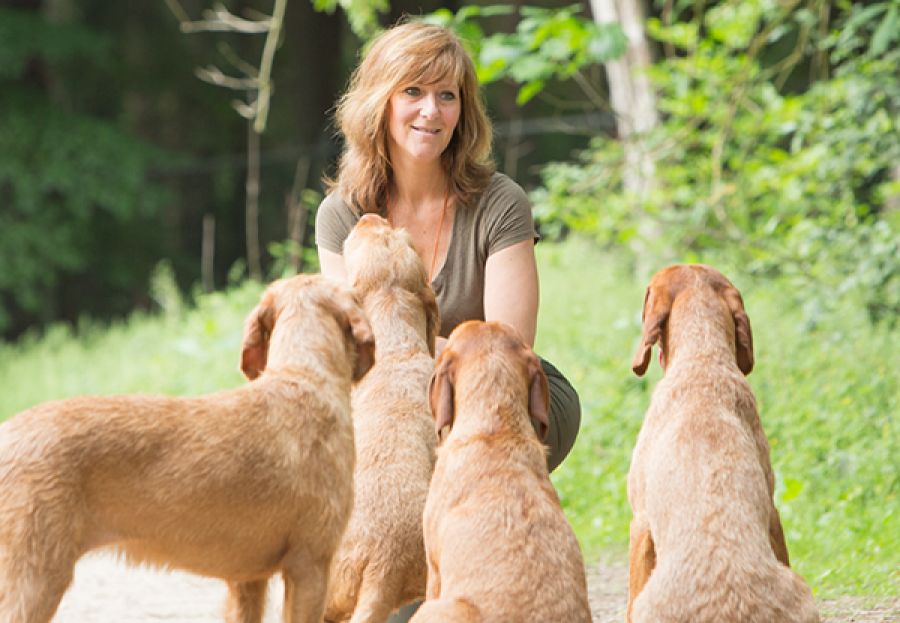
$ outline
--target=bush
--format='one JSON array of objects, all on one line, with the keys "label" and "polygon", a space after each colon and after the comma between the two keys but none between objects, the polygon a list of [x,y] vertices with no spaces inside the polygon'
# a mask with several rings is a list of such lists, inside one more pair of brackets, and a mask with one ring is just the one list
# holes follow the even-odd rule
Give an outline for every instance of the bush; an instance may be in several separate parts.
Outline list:
[{"label": "bush", "polygon": [[[624,148],[618,141],[599,136],[576,161],[551,164],[542,171],[545,187],[532,193],[539,215],[549,230],[567,228],[588,233],[608,248],[643,239],[638,247],[655,262],[711,254],[760,276],[786,275],[805,292],[808,311],[832,306],[833,293],[849,293],[863,301],[872,321],[893,323],[900,314],[900,213],[892,205],[900,194],[897,164],[900,160],[896,123],[900,102],[900,84],[896,79],[900,47],[886,45],[898,36],[879,24],[885,10],[897,18],[897,7],[881,1],[868,8],[842,6],[830,35],[817,38],[812,35],[827,25],[805,10],[786,12],[771,2],[721,2],[700,18],[667,26],[650,19],[647,29],[658,40],[678,50],[651,68],[663,121],[644,140],[656,163],[653,191],[640,202],[623,187]],[[796,68],[814,64],[819,66],[817,78],[805,83],[789,80]]]}]

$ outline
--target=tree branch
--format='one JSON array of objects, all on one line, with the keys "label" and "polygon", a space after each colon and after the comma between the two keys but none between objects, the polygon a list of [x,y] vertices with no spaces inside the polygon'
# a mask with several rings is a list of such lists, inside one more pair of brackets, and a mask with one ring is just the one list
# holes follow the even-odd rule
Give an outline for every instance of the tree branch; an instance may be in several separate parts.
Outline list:
[{"label": "tree branch", "polygon": [[254,125],[255,132],[261,133],[265,129],[269,107],[269,102],[271,94],[271,82],[270,77],[275,51],[279,42],[287,0],[276,0],[274,9],[264,47],[258,80],[259,92],[256,105],[257,109],[257,114]]},{"label": "tree branch", "polygon": [[203,11],[203,20],[197,21],[181,22],[180,29],[186,33],[193,33],[205,31],[216,31],[235,32],[245,34],[259,34],[269,32],[271,27],[272,18],[253,20],[245,19],[234,15],[218,2],[213,9],[207,9]]}]

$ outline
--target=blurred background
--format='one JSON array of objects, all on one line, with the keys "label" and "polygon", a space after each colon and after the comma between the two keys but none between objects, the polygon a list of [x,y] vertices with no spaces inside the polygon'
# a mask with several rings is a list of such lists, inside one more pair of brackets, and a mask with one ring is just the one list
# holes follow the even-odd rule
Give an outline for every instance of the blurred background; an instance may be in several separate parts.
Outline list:
[{"label": "blurred background", "polygon": [[798,567],[821,594],[900,595],[900,454],[898,368],[900,301],[900,0],[606,0],[524,3],[333,0],[151,0],[135,3],[88,0],[0,0],[0,420],[43,400],[81,393],[161,392],[195,394],[241,383],[236,364],[242,319],[269,278],[318,269],[312,242],[315,211],[342,144],[332,124],[332,108],[370,36],[405,15],[449,25],[470,45],[496,132],[494,154],[498,167],[528,189],[544,240],[537,246],[543,296],[537,348],[566,371],[582,395],[585,422],[576,449],[554,478],[568,514],[590,556],[623,548],[629,515],[623,484],[631,449],[658,370],[647,379],[632,379],[628,363],[638,339],[642,291],[651,273],[672,261],[703,261],[720,267],[742,290],[754,328],[758,365],[751,378],[773,448],[778,503]]},{"label": "blurred background", "polygon": [[266,0],[217,4],[204,0],[158,0],[136,4],[81,0],[3,0],[0,5],[0,332],[7,339],[57,320],[106,319],[155,306],[148,288],[154,270],[170,270],[182,292],[218,289],[247,275],[262,280],[289,269],[313,268],[312,215],[341,146],[330,115],[368,36],[406,14],[455,26],[471,45],[497,132],[494,152],[499,167],[531,191],[543,232],[552,240],[575,229],[605,245],[646,259],[646,267],[689,254],[724,251],[758,273],[789,273],[828,288],[863,287],[873,319],[897,314],[900,304],[897,265],[900,142],[897,131],[897,43],[900,31],[897,2],[634,0],[493,4],[377,0]]}]

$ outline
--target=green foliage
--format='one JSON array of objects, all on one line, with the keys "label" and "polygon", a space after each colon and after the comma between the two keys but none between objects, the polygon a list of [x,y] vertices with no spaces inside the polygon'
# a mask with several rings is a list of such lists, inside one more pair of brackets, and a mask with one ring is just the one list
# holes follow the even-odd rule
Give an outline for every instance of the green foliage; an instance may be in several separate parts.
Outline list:
[{"label": "green foliage", "polygon": [[378,16],[388,11],[390,7],[389,0],[312,0],[313,6],[316,11],[332,14],[339,5],[343,9],[354,33],[363,40],[369,39],[379,29]]},{"label": "green foliage", "polygon": [[[269,273],[271,279],[291,276],[298,271],[294,269],[299,267],[299,272],[312,273],[319,271],[319,261],[318,254],[314,241],[307,244],[305,240],[298,241],[290,239],[282,241],[273,242],[268,245],[268,251],[273,260]],[[317,209],[323,198],[322,192],[307,188],[300,193],[300,201],[306,214],[305,219],[307,223],[315,223]]]},{"label": "green foliage", "polygon": [[583,8],[579,5],[553,9],[525,6],[519,8],[520,19],[514,33],[496,33],[486,36],[480,21],[485,19],[515,13],[515,7],[508,5],[493,5],[485,7],[467,6],[454,13],[447,9],[441,9],[423,19],[427,21],[451,27],[469,44],[476,63],[479,81],[487,84],[507,77],[521,84],[516,101],[522,106],[544,89],[550,79],[568,80],[587,66],[600,63],[616,58],[625,52],[625,37],[617,23],[600,25],[591,20],[580,16]]},{"label": "green foliage", "polygon": [[[720,2],[700,19],[666,25],[651,18],[647,29],[654,38],[679,50],[650,68],[663,121],[642,140],[656,163],[653,192],[639,199],[628,192],[623,182],[626,160],[622,143],[601,137],[574,162],[551,164],[544,171],[545,187],[533,195],[541,219],[591,233],[606,245],[621,244],[642,236],[641,223],[653,222],[652,236],[640,245],[661,260],[714,252],[761,275],[788,274],[814,299],[809,308],[833,305],[832,292],[856,291],[874,319],[894,322],[900,315],[900,213],[887,208],[888,199],[899,195],[895,166],[900,160],[900,145],[896,123],[900,102],[900,83],[896,78],[900,49],[890,46],[897,34],[884,32],[880,15],[896,11],[897,3],[879,3],[863,9],[855,5],[830,35],[814,39],[819,19],[808,9],[785,12],[777,2]],[[799,94],[784,88],[801,59],[825,74],[830,53],[832,76],[814,81]]]},{"label": "green foliage", "polygon": [[[18,308],[40,315],[50,295],[66,274],[89,270],[96,255],[94,244],[104,244],[99,238],[109,224],[150,226],[167,197],[165,193],[147,185],[147,170],[160,158],[156,151],[117,130],[106,122],[67,113],[38,99],[0,96],[0,103],[6,111],[0,120],[0,192],[4,205],[0,220],[0,294],[6,294]],[[119,287],[127,287],[128,280],[138,278],[139,265],[119,265],[124,274],[109,271],[109,278],[120,281]],[[0,310],[0,331],[8,319]],[[133,246],[124,252],[134,258]]]},{"label": "green foliage", "polygon": [[[153,238],[145,233],[141,239],[123,242],[124,235],[140,230],[155,231],[156,216],[168,198],[164,192],[148,184],[148,170],[163,159],[161,153],[120,130],[114,122],[77,112],[73,85],[58,80],[51,96],[32,78],[36,66],[46,75],[78,63],[102,73],[109,56],[109,39],[82,28],[52,24],[33,13],[0,9],[0,86],[0,164],[0,292],[0,333],[9,325],[12,310],[22,311],[39,320],[51,319],[57,311],[54,300],[65,279],[74,274],[92,273],[91,280],[119,293],[128,292],[145,277],[150,263],[142,246]],[[112,240],[106,238],[114,227],[120,236]]]},{"label": "green foliage", "polygon": [[0,8],[0,81],[7,79],[17,79],[25,72],[28,63],[36,57],[41,57],[50,65],[59,66],[76,61],[98,63],[104,63],[110,52],[110,39],[75,26],[49,23],[38,14],[10,9]]}]

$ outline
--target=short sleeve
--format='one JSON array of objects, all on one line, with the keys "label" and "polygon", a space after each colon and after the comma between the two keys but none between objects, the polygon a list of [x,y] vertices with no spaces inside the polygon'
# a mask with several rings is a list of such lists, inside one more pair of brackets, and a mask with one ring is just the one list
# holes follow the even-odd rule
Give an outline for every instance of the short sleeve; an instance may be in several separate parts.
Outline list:
[{"label": "short sleeve", "polygon": [[491,255],[521,241],[530,239],[536,242],[541,238],[535,229],[531,204],[524,190],[516,183],[504,175],[497,174],[495,181],[485,194],[481,208],[484,212],[486,255]]},{"label": "short sleeve", "polygon": [[333,253],[342,254],[344,241],[360,217],[333,191],[320,204],[316,213],[315,238],[317,247]]}]

